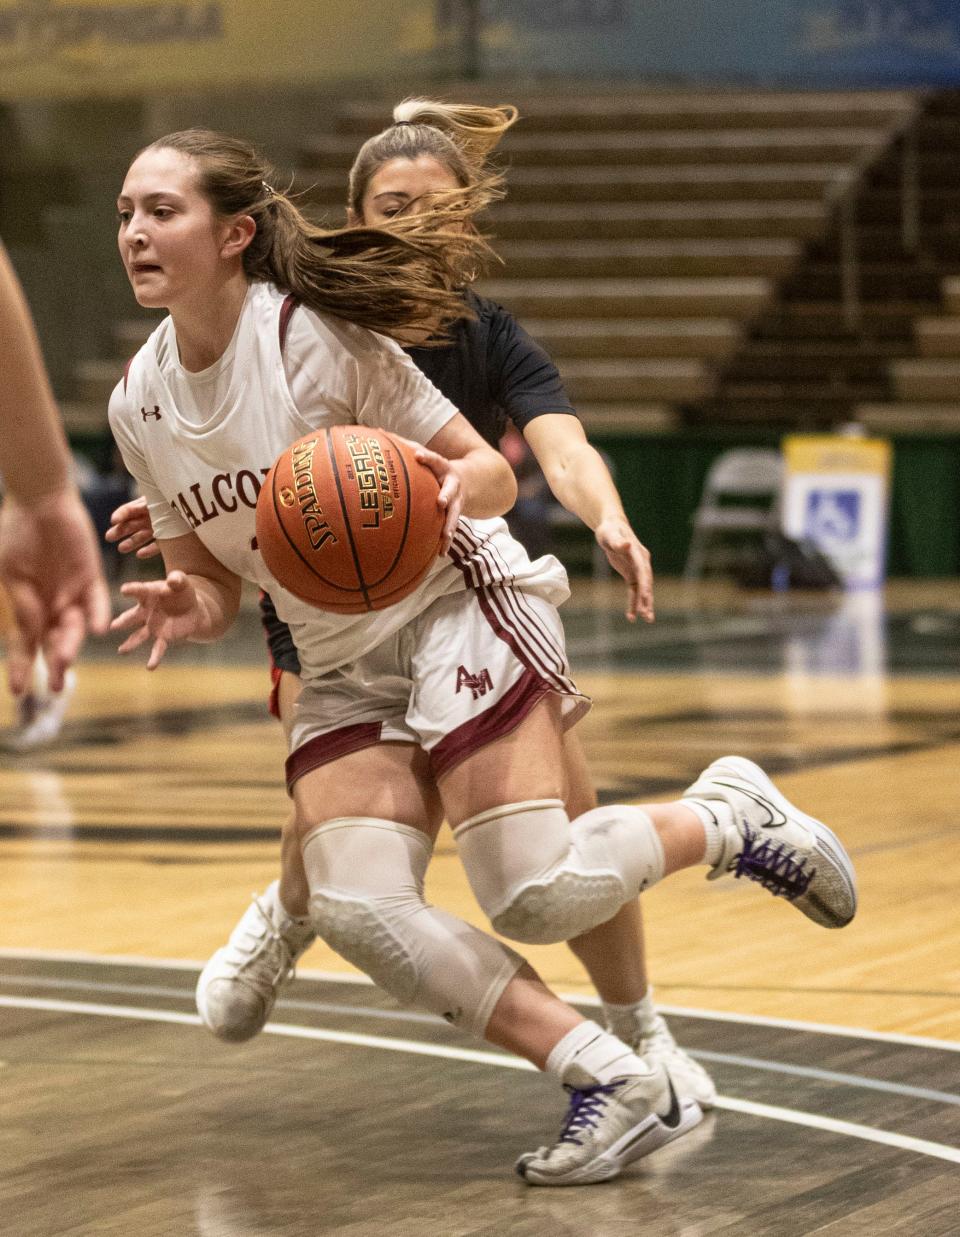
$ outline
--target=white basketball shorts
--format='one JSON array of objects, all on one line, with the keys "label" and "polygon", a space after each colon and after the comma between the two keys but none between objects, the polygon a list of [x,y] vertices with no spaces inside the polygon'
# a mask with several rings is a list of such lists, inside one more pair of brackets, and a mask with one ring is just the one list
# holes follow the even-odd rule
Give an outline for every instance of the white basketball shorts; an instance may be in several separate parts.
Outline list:
[{"label": "white basketball shorts", "polygon": [[543,697],[554,693],[562,699],[565,727],[576,723],[591,705],[570,677],[560,616],[551,602],[511,586],[475,592],[469,589],[441,597],[394,635],[357,660],[306,684],[297,702],[290,732],[290,754],[286,766],[288,791],[307,772],[364,747],[387,741],[415,742],[430,754],[433,771],[437,779],[472,753],[514,729]]}]

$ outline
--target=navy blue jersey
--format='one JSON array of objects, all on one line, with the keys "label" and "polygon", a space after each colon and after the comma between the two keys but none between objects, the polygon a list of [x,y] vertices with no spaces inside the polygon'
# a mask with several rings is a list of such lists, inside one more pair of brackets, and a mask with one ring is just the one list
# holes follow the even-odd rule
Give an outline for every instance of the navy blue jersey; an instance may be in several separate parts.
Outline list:
[{"label": "navy blue jersey", "polygon": [[[475,320],[460,319],[448,330],[452,342],[442,347],[405,349],[417,366],[459,410],[489,444],[496,448],[510,422],[520,431],[540,414],[556,413],[576,416],[557,370],[549,355],[527,334],[513,316],[500,305],[467,290],[464,299],[477,315]],[[279,669],[300,674],[300,665],[289,628],[278,618],[269,596],[261,594],[261,614],[273,662]]]}]

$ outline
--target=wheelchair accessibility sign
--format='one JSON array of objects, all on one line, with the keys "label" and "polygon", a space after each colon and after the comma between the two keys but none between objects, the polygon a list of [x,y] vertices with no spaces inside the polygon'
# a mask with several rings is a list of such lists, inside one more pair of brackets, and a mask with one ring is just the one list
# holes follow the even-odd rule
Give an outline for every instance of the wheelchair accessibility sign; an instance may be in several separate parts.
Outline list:
[{"label": "wheelchair accessibility sign", "polygon": [[883,581],[887,534],[888,491],[890,467],[890,444],[884,440],[837,436],[794,436],[787,437],[783,444],[785,467],[782,513],[783,531],[790,537],[811,541],[828,557],[847,587],[860,588],[878,587]]},{"label": "wheelchair accessibility sign", "polygon": [[857,539],[860,530],[861,494],[855,490],[840,491],[822,490],[811,490],[807,496],[807,512],[805,526],[805,536],[813,541],[821,548],[830,542],[842,546]]}]

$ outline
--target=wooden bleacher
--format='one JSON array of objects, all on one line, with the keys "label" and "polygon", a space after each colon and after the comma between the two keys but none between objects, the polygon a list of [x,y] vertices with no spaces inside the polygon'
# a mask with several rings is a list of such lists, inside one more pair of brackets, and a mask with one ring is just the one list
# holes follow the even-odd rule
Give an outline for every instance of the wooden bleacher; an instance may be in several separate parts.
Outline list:
[{"label": "wooden bleacher", "polygon": [[[893,388],[885,364],[899,355],[920,307],[936,307],[925,274],[911,282],[897,269],[884,274],[887,221],[879,208],[864,211],[864,338],[846,338],[839,297],[833,212],[839,193],[870,179],[919,108],[918,98],[906,92],[641,91],[561,95],[504,89],[496,93],[519,104],[523,120],[503,143],[510,198],[490,211],[489,228],[506,263],[480,289],[512,309],[553,354],[589,429],[628,434],[658,432],[691,424],[817,425],[850,418],[857,404],[881,402]],[[390,114],[387,100],[348,103],[324,119],[331,132],[304,141],[297,183],[330,223],[342,221],[347,170],[361,140],[380,129]],[[102,416],[121,363],[150,328],[144,319],[118,325],[117,359],[85,361],[78,376],[79,399],[66,413],[78,424]],[[478,97],[475,86],[456,94]],[[875,193],[889,193],[881,178]],[[927,301],[909,299],[918,289]]]},{"label": "wooden bleacher", "polygon": [[[615,94],[516,97],[503,90],[520,108],[522,121],[502,145],[509,168],[509,200],[490,211],[490,228],[506,264],[481,289],[513,310],[554,355],[588,428],[609,433],[661,432],[701,418],[768,424],[770,408],[755,401],[751,381],[766,383],[764,364],[776,371],[782,361],[777,340],[753,353],[760,370],[737,392],[723,386],[764,322],[776,319],[783,289],[800,268],[811,246],[828,239],[836,197],[880,158],[917,109],[915,96],[900,92],[632,91]],[[389,107],[374,101],[346,105],[333,120],[334,133],[306,142],[299,182],[327,212],[342,209],[346,171],[360,141],[383,126]],[[808,361],[808,379],[823,373],[823,355]]]}]

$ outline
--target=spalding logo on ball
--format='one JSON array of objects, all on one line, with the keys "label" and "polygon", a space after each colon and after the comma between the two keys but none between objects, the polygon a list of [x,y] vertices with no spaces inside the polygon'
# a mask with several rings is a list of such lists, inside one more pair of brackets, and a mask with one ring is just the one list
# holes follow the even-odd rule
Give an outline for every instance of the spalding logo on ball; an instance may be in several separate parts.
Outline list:
[{"label": "spalding logo on ball", "polygon": [[439,485],[432,471],[417,460],[413,446],[383,430],[353,425],[339,425],[307,435],[287,448],[272,466],[259,495],[256,513],[257,544],[268,570],[283,587],[305,602],[334,613],[354,614],[386,608],[409,595],[423,579],[438,552],[445,515],[437,503]]}]

